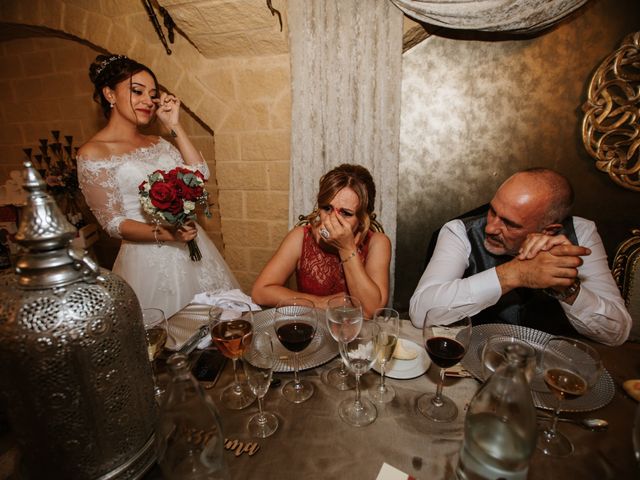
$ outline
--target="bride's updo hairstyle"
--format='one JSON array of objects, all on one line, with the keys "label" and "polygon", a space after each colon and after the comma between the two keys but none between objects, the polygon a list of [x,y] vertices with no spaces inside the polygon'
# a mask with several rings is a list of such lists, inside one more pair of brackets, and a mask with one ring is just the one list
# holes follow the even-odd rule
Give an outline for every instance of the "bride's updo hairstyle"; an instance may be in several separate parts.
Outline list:
[{"label": "bride's updo hairstyle", "polygon": [[135,74],[141,71],[146,71],[151,75],[157,88],[158,83],[155,74],[146,66],[128,58],[122,55],[98,55],[89,68],[89,77],[94,86],[93,98],[101,107],[106,118],[109,118],[111,107],[110,103],[104,96],[102,91],[105,86],[114,89],[117,84],[128,79],[131,81],[131,77]]},{"label": "bride's updo hairstyle", "polygon": [[312,223],[318,216],[318,208],[325,205],[328,205],[338,192],[347,186],[354,191],[360,201],[356,212],[356,216],[360,224],[359,231],[367,232],[371,224],[371,219],[374,209],[376,190],[374,181],[369,171],[364,167],[360,165],[350,164],[342,164],[323,175],[320,180],[317,198],[317,208],[306,218]]}]

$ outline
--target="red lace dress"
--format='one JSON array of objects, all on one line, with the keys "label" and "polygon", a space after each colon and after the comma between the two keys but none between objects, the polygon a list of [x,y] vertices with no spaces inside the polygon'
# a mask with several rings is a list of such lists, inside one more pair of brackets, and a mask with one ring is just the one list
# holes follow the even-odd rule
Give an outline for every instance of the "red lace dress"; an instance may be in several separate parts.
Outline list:
[{"label": "red lace dress", "polygon": [[[300,292],[321,296],[325,296],[348,291],[339,255],[327,252],[320,248],[313,236],[310,224],[304,227],[304,232],[301,256],[296,271],[297,287]],[[357,253],[365,264],[366,262],[372,232],[368,231],[366,236]]]}]

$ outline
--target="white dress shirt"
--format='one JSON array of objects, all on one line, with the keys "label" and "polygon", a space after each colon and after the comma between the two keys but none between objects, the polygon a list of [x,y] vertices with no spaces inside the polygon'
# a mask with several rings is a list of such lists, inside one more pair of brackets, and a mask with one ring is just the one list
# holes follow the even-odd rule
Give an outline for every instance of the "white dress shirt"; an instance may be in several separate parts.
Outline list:
[{"label": "white dress shirt", "polygon": [[[464,223],[456,219],[445,224],[441,229],[433,255],[410,301],[410,316],[413,324],[418,328],[422,327],[427,310],[432,307],[446,306],[463,308],[467,315],[472,316],[497,303],[503,294],[495,267],[466,278],[461,278],[469,265],[471,249]],[[620,345],[627,339],[631,326],[631,318],[625,307],[624,302],[609,270],[606,253],[594,222],[578,217],[573,217],[574,228],[579,245],[589,248],[592,254],[582,257],[584,264],[578,268],[578,276],[581,282],[580,290],[573,304],[560,303],[569,321],[578,332],[591,339],[609,345]]]}]

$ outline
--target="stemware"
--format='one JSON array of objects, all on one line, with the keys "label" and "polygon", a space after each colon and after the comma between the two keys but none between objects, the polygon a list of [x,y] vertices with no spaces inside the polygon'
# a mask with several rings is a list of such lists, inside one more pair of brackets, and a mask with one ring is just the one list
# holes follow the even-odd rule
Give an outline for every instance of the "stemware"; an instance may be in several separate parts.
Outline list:
[{"label": "stemware", "polygon": [[381,379],[379,385],[369,390],[369,394],[372,399],[379,403],[386,403],[391,401],[395,396],[395,391],[392,386],[387,386],[385,380],[385,369],[387,364],[391,359],[398,341],[400,321],[399,314],[396,310],[388,308],[383,308],[375,311],[373,321],[379,325],[380,329],[378,340],[378,352],[377,361],[380,366]]},{"label": "stemware", "polygon": [[310,344],[315,334],[317,326],[317,314],[313,301],[301,298],[293,298],[282,301],[277,305],[274,316],[274,329],[279,340],[286,349],[294,353],[294,380],[288,382],[283,386],[282,391],[284,398],[294,403],[301,403],[309,399],[314,391],[313,384],[306,380],[301,380],[299,376],[299,361],[298,354]]},{"label": "stemware", "polygon": [[361,398],[360,389],[360,377],[371,369],[376,360],[378,353],[378,343],[380,327],[376,322],[368,321],[363,324],[359,333],[352,341],[340,344],[340,352],[348,367],[355,375],[355,387],[356,393],[354,402],[346,398],[339,404],[339,414],[343,421],[354,426],[364,426],[373,422],[377,416],[377,410],[374,404],[366,398]]},{"label": "stemware", "polygon": [[494,371],[501,365],[506,362],[506,348],[511,345],[518,345],[520,354],[525,356],[525,377],[530,384],[536,372],[536,352],[532,345],[524,340],[508,335],[492,335],[486,342],[482,351],[483,371],[485,382]]},{"label": "stemware", "polygon": [[[357,298],[347,295],[343,295],[329,300],[326,315],[327,324],[330,334],[339,344],[351,341],[359,333],[363,320],[363,315],[361,303]],[[334,367],[327,372],[326,380],[329,385],[341,390],[348,390],[354,387],[355,383],[346,368],[344,360],[339,367]]]},{"label": "stemware", "polygon": [[265,331],[259,331],[254,333],[250,344],[243,354],[243,365],[248,384],[252,391],[257,396],[259,412],[250,418],[247,426],[250,434],[256,437],[265,438],[271,435],[277,430],[279,422],[277,417],[272,413],[263,411],[262,401],[268,390],[271,382],[273,369],[275,364],[274,348],[271,335]]},{"label": "stemware", "polygon": [[164,313],[161,309],[153,308],[147,308],[142,310],[144,328],[147,343],[148,355],[152,367],[154,386],[154,391],[156,398],[160,398],[165,391],[158,384],[155,366],[155,360],[164,348],[167,338],[167,322]]},{"label": "stemware", "polygon": [[223,390],[221,394],[221,402],[227,408],[234,410],[239,410],[247,407],[256,399],[247,382],[241,382],[238,376],[237,362],[249,344],[253,333],[253,316],[249,305],[243,302],[236,301],[220,302],[209,310],[210,329],[213,342],[224,356],[232,360],[234,377],[233,383]]},{"label": "stemware", "polygon": [[538,447],[544,454],[552,456],[567,456],[573,452],[573,444],[562,434],[557,429],[558,416],[562,405],[562,401],[566,399],[575,399],[585,394],[597,381],[603,369],[599,354],[594,348],[580,341],[565,337],[552,337],[546,342],[542,355],[541,364],[544,382],[557,399],[557,403],[553,415],[551,425],[541,430],[538,439]]},{"label": "stemware", "polygon": [[463,357],[469,345],[471,334],[471,320],[465,313],[460,310],[444,307],[434,307],[427,312],[423,328],[423,341],[425,345],[426,351],[433,363],[440,367],[439,377],[436,392],[424,394],[418,398],[417,409],[427,418],[436,422],[451,422],[457,417],[458,409],[454,402],[449,398],[442,394],[445,370],[458,363]]}]

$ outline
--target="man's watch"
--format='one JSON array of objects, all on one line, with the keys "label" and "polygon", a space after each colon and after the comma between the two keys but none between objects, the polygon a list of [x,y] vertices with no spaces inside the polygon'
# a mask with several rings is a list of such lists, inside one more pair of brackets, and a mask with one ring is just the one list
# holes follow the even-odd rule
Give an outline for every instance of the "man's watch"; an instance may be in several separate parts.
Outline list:
[{"label": "man's watch", "polygon": [[546,288],[542,291],[548,295],[556,299],[561,301],[571,297],[579,291],[580,287],[580,281],[578,277],[576,277],[572,285],[562,291],[558,291],[552,288]]}]

